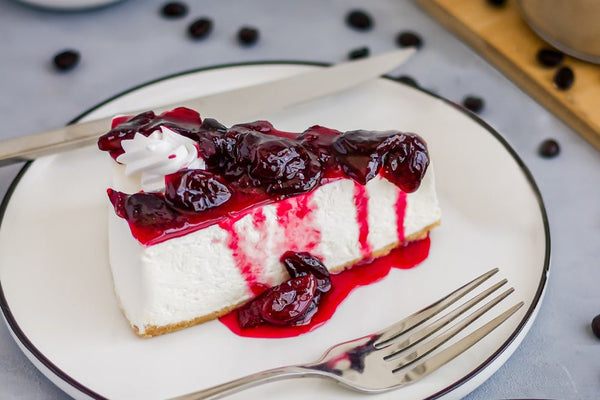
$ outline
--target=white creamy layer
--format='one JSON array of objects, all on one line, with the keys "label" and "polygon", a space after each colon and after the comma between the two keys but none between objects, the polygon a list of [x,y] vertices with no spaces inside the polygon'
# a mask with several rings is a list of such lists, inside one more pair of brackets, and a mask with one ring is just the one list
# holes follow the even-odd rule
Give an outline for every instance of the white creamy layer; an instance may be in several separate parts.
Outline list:
[{"label": "white creamy layer", "polygon": [[[229,232],[216,225],[148,247],[143,246],[132,237],[127,222],[116,216],[111,206],[109,212],[109,237],[110,259],[116,292],[123,310],[130,322],[143,334],[148,326],[158,327],[191,320],[208,315],[238,304],[253,296],[229,246]],[[322,258],[328,268],[333,269],[360,258],[359,227],[354,199],[354,181],[343,179],[321,186],[312,195],[312,222],[320,234],[320,240],[313,252]],[[260,282],[275,285],[288,278],[279,257],[287,250],[284,229],[278,221],[275,204],[262,207],[264,219],[260,232],[255,229],[254,216],[250,213],[235,223],[234,228],[241,240],[239,244],[247,259],[249,265],[259,267],[250,274]],[[368,209],[369,236],[368,241],[373,251],[385,248],[397,242],[396,201],[400,190],[387,180],[377,177],[366,185],[369,198]],[[410,236],[439,221],[441,215],[434,186],[433,169],[431,165],[418,191],[407,195],[404,223],[405,236]],[[137,191],[134,176],[125,177],[120,170],[124,167],[116,165],[114,188],[131,193]],[[295,242],[302,242],[302,238],[296,238]]]}]

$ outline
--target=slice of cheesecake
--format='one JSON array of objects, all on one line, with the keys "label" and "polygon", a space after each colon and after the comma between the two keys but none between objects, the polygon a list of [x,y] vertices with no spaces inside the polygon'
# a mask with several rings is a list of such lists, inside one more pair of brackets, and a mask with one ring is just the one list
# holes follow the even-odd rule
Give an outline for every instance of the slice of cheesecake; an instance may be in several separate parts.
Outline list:
[{"label": "slice of cheesecake", "polygon": [[123,311],[138,336],[148,337],[166,333],[219,317],[250,300],[267,287],[278,285],[290,277],[279,260],[286,251],[306,251],[320,258],[330,271],[338,272],[366,258],[382,256],[401,244],[424,237],[440,220],[440,211],[426,145],[418,135],[393,131],[383,132],[353,131],[344,133],[316,125],[299,134],[279,131],[263,121],[226,128],[210,118],[202,121],[195,111],[180,108],[157,116],[149,112],[130,118],[115,118],[112,130],[98,140],[100,149],[109,152],[114,160],[113,187],[107,191],[113,207],[109,210],[109,252],[115,291]]}]

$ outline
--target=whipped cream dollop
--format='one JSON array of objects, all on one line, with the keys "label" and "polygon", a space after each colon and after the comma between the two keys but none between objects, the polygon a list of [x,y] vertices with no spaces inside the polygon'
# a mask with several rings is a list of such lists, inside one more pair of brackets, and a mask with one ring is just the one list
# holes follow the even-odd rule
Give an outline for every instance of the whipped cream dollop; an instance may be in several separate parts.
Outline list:
[{"label": "whipped cream dollop", "polygon": [[203,159],[199,157],[197,146],[193,140],[181,135],[166,127],[162,126],[148,136],[138,133],[132,139],[121,141],[124,152],[115,160],[125,165],[125,175],[141,174],[141,187],[144,192],[159,192],[165,190],[165,176],[185,168],[192,169],[205,169],[206,166]]}]

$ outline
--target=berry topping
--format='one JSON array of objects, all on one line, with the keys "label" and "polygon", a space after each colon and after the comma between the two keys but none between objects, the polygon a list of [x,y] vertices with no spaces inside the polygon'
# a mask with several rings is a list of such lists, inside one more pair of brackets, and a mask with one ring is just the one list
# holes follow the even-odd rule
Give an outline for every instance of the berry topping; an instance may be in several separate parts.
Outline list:
[{"label": "berry topping", "polygon": [[188,33],[191,38],[196,39],[202,39],[208,36],[212,32],[213,23],[211,19],[205,17],[197,19],[189,25],[188,29]]},{"label": "berry topping", "polygon": [[563,66],[557,70],[554,76],[553,80],[556,87],[561,90],[567,90],[573,85],[575,78],[573,70],[567,66]]},{"label": "berry topping", "polygon": [[348,57],[351,60],[369,57],[370,51],[368,47],[361,47],[353,50],[349,52]]},{"label": "berry topping", "polygon": [[78,51],[74,50],[66,50],[54,55],[53,62],[56,68],[61,71],[67,71],[72,69],[78,64],[80,59],[80,55]]},{"label": "berry topping", "polygon": [[251,45],[257,42],[259,38],[260,34],[258,29],[253,27],[243,27],[237,32],[237,37],[240,44],[247,46]]},{"label": "berry topping", "polygon": [[199,212],[222,205],[231,198],[231,193],[229,188],[212,174],[208,172],[200,170],[185,170],[169,175],[165,179],[166,184],[165,195],[165,199],[169,205],[180,210],[185,211]]},{"label": "berry topping", "polygon": [[408,47],[412,47],[421,48],[423,43],[422,39],[417,33],[409,31],[405,31],[398,34],[396,38],[396,42],[398,46],[403,48]]},{"label": "berry topping", "polygon": [[294,322],[301,317],[309,308],[312,303],[316,293],[317,285],[317,281],[313,274],[308,274],[300,277],[291,279],[265,292],[262,303],[261,315],[266,322],[279,325],[286,325]]},{"label": "berry topping", "polygon": [[373,24],[372,18],[365,11],[361,10],[352,10],[347,14],[346,18],[346,22],[349,26],[358,30],[366,31],[372,28]]},{"label": "berry topping", "polygon": [[158,197],[152,194],[146,193],[136,193],[127,197],[124,203],[124,210],[128,219],[139,225],[146,225],[150,226],[159,224],[165,221],[176,219],[176,214]]},{"label": "berry topping", "polygon": [[315,302],[320,296],[317,295],[317,280],[314,275],[309,274],[288,280],[277,286],[270,288],[248,303],[239,309],[237,313],[240,326],[245,329],[265,323],[276,325],[302,325],[310,322],[310,318],[315,313],[317,308]]},{"label": "berry topping", "polygon": [[359,130],[345,133],[333,143],[333,147],[342,169],[346,175],[363,185],[376,176],[383,166],[382,175],[406,192],[412,192],[417,189],[428,166],[429,160],[425,142],[416,135],[391,131],[375,133],[369,131]]},{"label": "berry topping", "polygon": [[307,192],[315,188],[319,183],[321,176],[321,167],[319,161],[301,145],[289,139],[275,138],[277,139],[262,139],[258,141],[253,141],[254,146],[249,146],[244,152],[247,156],[249,164],[249,173],[250,177],[266,184],[266,193],[271,194],[277,194],[292,195]]},{"label": "berry topping", "polygon": [[384,177],[409,194],[417,190],[429,164],[429,158],[425,142],[415,134],[405,134],[392,136],[382,143],[379,148],[387,153],[384,157],[384,164],[381,172]]},{"label": "berry topping", "polygon": [[468,96],[463,99],[462,104],[465,108],[475,113],[479,113],[484,107],[484,102],[482,98],[475,96]]},{"label": "berry topping", "polygon": [[556,50],[544,48],[538,51],[536,55],[536,59],[541,65],[549,67],[554,67],[558,65],[562,62],[564,58],[564,54],[561,52]]},{"label": "berry topping", "polygon": [[309,274],[313,274],[317,280],[317,290],[323,293],[329,291],[331,287],[331,283],[329,271],[327,269],[319,259],[307,252],[296,252],[288,251],[280,258],[291,278],[295,278]]},{"label": "berry topping", "polygon": [[98,146],[116,159],[124,153],[122,141],[132,139],[138,133],[147,137],[164,128],[193,140],[204,166],[187,167],[174,173],[166,172],[164,193],[147,193],[143,199],[135,197],[132,202],[144,204],[140,208],[148,211],[150,215],[147,219],[124,211],[129,201],[127,194],[123,199],[113,195],[111,201],[118,215],[128,220],[135,237],[143,244],[150,244],[212,225],[261,205],[309,192],[332,179],[350,178],[363,185],[379,173],[408,193],[417,189],[429,163],[425,143],[416,135],[396,131],[378,132],[359,130],[345,133],[320,126],[314,126],[299,134],[277,130],[266,120],[226,127],[210,117],[202,120],[195,111],[183,107],[157,115],[150,111],[131,117],[121,117],[113,121],[113,128],[99,139]]},{"label": "berry topping", "polygon": [[186,4],[181,2],[175,2],[169,2],[163,5],[161,9],[161,13],[164,17],[169,18],[180,18],[185,16],[188,12],[188,8]]},{"label": "berry topping", "polygon": [[542,142],[539,147],[538,151],[539,155],[545,158],[553,158],[557,156],[560,152],[560,147],[557,141],[553,139],[547,139]]}]

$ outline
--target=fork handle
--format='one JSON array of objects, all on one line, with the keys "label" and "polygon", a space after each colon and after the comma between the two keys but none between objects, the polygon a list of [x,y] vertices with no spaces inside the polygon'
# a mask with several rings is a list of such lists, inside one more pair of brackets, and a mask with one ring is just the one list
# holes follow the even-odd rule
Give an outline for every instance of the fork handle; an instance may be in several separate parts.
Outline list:
[{"label": "fork handle", "polygon": [[286,366],[263,371],[240,378],[209,388],[195,392],[173,398],[170,400],[208,400],[217,399],[254,386],[279,380],[312,376],[317,377],[326,377],[327,373],[319,370],[304,366]]}]

